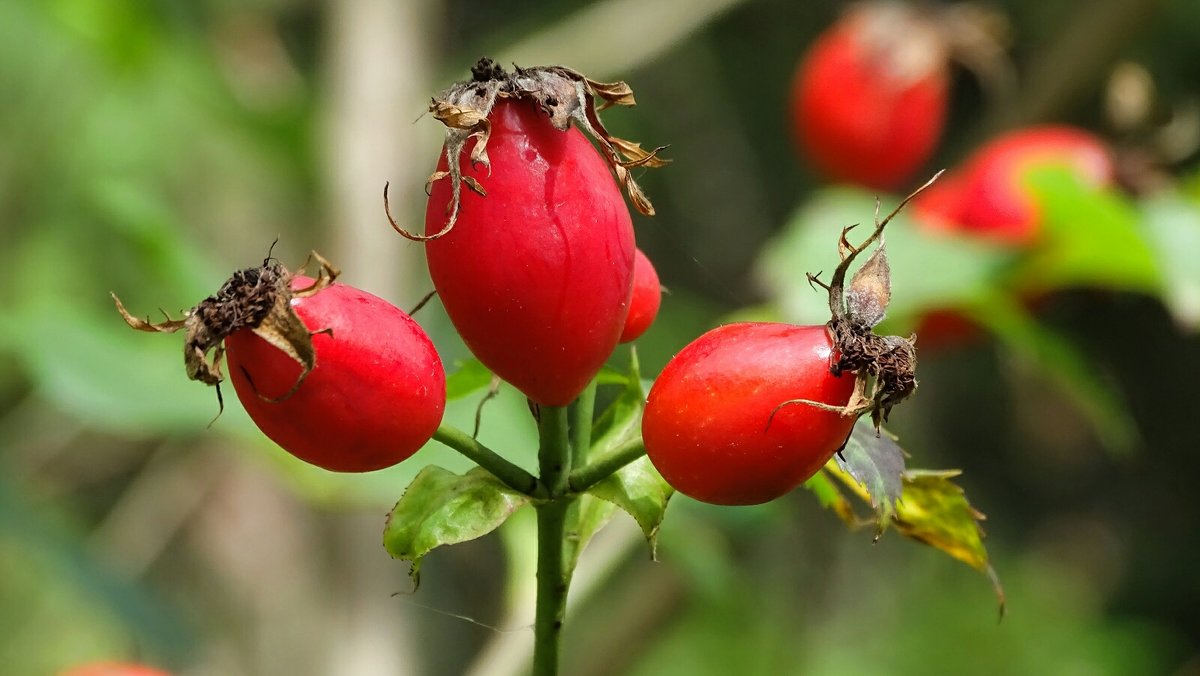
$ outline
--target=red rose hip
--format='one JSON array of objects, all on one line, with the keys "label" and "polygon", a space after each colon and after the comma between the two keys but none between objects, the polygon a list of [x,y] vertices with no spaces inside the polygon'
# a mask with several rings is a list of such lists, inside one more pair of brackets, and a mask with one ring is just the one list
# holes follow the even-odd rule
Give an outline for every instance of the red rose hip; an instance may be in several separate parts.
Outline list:
[{"label": "red rose hip", "polygon": [[658,275],[653,265],[641,250],[637,249],[635,253],[633,288],[629,311],[620,338],[621,343],[632,342],[642,335],[656,319],[661,303],[662,289]]},{"label": "red rose hip", "polygon": [[[475,141],[469,142],[461,160],[463,175],[484,186],[487,196],[463,189],[455,227],[425,245],[431,278],[450,318],[470,350],[489,368],[540,405],[566,406],[583,390],[618,344],[629,308],[634,268],[634,239],[630,215],[608,165],[578,129],[557,130],[530,101],[501,99],[489,113],[490,136],[486,147],[491,169],[469,160]],[[451,180],[434,181],[426,215],[426,234],[443,229],[452,199]],[[437,169],[448,170],[444,153]]]},{"label": "red rose hip", "polygon": [[1086,185],[1099,187],[1112,184],[1115,171],[1112,153],[1104,142],[1087,131],[1066,126],[1045,125],[1022,128],[1001,135],[983,145],[966,160],[961,171],[919,197],[915,204],[917,218],[929,227],[966,233],[985,239],[1017,246],[1028,246],[1035,242],[1040,232],[1042,207],[1026,183],[1030,172],[1040,169],[1059,167],[1069,170]]},{"label": "red rose hip", "polygon": [[949,49],[933,16],[899,2],[869,2],[853,5],[846,15],[818,38],[799,64],[792,83],[790,111],[793,132],[803,154],[813,167],[830,178],[878,189],[892,189],[905,182],[929,158],[941,135],[947,107]]},{"label": "red rose hip", "polygon": [[[291,396],[286,396],[301,372],[301,366],[283,351],[244,328],[225,338],[229,374],[240,401],[262,432],[297,458],[332,471],[363,472],[389,467],[409,457],[429,440],[441,421],[446,395],[444,370],[436,350],[424,331],[405,313],[379,297],[346,285],[335,283],[310,296],[292,298],[291,306],[310,331],[332,331],[311,336],[316,355],[315,366]],[[313,280],[303,277],[292,278],[292,288],[308,287]]]},{"label": "red rose hip", "polygon": [[747,505],[767,502],[790,491],[818,471],[846,440],[856,418],[802,403],[781,404],[801,398],[841,407],[849,401],[856,379],[852,373],[835,376],[830,372],[832,344],[824,326],[796,326],[772,323],[742,323],[722,326],[703,335],[679,352],[666,366],[649,392],[642,429],[647,455],[667,482],[682,493],[701,501],[725,505]]}]

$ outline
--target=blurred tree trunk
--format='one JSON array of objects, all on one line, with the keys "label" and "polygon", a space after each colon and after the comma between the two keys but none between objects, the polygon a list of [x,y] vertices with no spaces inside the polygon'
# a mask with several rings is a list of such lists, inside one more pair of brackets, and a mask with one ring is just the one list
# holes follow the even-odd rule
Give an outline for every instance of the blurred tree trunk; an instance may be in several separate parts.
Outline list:
[{"label": "blurred tree trunk", "polygon": [[382,191],[385,181],[390,181],[393,214],[409,228],[419,232],[417,199],[434,164],[437,141],[426,145],[424,139],[440,139],[440,132],[413,123],[423,112],[431,90],[429,81],[431,37],[437,16],[434,3],[427,0],[331,0],[327,2],[328,32],[326,44],[322,135],[323,163],[331,259],[343,269],[345,280],[403,305],[421,295],[417,281],[424,278],[419,247],[404,240],[388,226],[383,210]]},{"label": "blurred tree trunk", "polygon": [[[412,123],[423,112],[429,92],[430,44],[436,17],[435,4],[427,0],[331,0],[327,3],[328,33],[326,41],[322,139],[325,196],[331,259],[344,270],[344,279],[404,306],[420,295],[424,272],[420,247],[403,239],[387,225],[381,193],[385,182],[390,180],[393,214],[409,228],[420,231],[418,202],[427,173],[431,172],[441,131]],[[413,673],[415,647],[405,640],[407,618],[390,594],[396,590],[397,567],[380,546],[357,548],[348,539],[336,545],[345,548],[339,563],[354,574],[341,580],[345,612],[334,620],[326,673],[348,676]],[[362,517],[345,516],[347,530],[361,536],[362,528],[352,528]]]}]

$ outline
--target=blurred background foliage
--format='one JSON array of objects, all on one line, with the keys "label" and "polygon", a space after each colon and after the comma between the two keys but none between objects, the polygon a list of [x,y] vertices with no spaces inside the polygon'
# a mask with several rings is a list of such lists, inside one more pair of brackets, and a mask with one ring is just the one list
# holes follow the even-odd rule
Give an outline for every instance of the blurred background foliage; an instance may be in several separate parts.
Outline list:
[{"label": "blurred background foliage", "polygon": [[[231,270],[258,262],[278,237],[275,255],[295,265],[316,248],[347,270],[344,278],[406,308],[430,289],[419,250],[386,227],[379,192],[389,179],[397,215],[414,223],[423,213],[421,186],[436,157],[442,130],[423,115],[428,96],[486,53],[503,63],[558,63],[634,85],[640,106],[605,118],[615,135],[670,146],[673,165],[641,179],[660,216],[635,219],[639,239],[669,290],[658,322],[637,345],[648,376],[691,338],[733,315],[824,321],[800,275],[831,266],[837,227],[869,219],[873,194],[825,185],[795,157],[786,122],[787,87],[801,51],[838,14],[838,4],[753,0],[602,0],[581,4],[356,0],[152,1],[0,0],[0,424],[0,661],[6,674],[46,674],[91,658],[145,660],[185,674],[517,674],[525,668],[532,634],[532,520],[516,517],[495,536],[432,553],[419,592],[379,545],[383,516],[418,469],[431,461],[461,471],[467,461],[433,445],[398,468],[361,476],[330,475],[298,463],[258,435],[235,403],[217,421],[214,392],[183,378],[178,341],[133,333],[120,322],[107,295],[115,290],[135,313],[179,312],[214,290]],[[574,586],[565,671],[573,674],[1200,673],[1200,505],[1193,496],[1200,458],[1190,425],[1200,373],[1195,310],[1200,251],[1200,183],[1195,153],[1175,159],[1179,188],[1153,199],[1087,192],[1054,173],[1036,178],[1054,231],[1076,232],[1066,252],[1089,252],[1058,266],[1034,315],[1003,294],[1007,254],[968,242],[932,241],[899,222],[890,240],[897,288],[892,328],[905,331],[937,303],[962,300],[985,330],[958,347],[921,352],[921,393],[893,421],[917,467],[963,467],[962,486],[988,518],[988,546],[1009,594],[1009,616],[998,627],[987,581],[942,555],[889,534],[874,547],[867,532],[848,533],[802,491],[760,508],[715,509],[676,496],[652,563],[635,526],[620,518],[589,546]],[[952,166],[981,140],[1003,128],[1044,121],[1069,122],[1105,135],[1104,83],[1122,61],[1145,67],[1169,108],[1200,107],[1200,5],[1190,0],[1006,1],[1020,96],[998,103],[965,73],[956,74],[948,130],[930,167]],[[509,391],[485,410],[481,439],[529,466],[536,435],[521,400]],[[435,303],[419,315],[452,372],[467,355]],[[469,430],[476,400],[452,401],[447,417]]]}]

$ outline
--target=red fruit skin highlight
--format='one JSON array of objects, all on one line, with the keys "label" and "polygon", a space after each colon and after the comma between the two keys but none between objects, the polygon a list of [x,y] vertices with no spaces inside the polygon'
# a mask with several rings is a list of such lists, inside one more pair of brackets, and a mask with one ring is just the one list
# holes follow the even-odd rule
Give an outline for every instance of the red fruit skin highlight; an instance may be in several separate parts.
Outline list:
[{"label": "red fruit skin highlight", "polygon": [[[332,471],[363,472],[389,467],[409,457],[431,438],[442,418],[446,396],[444,368],[432,343],[418,324],[395,306],[371,294],[337,282],[309,297],[292,299],[292,307],[311,332],[332,329],[332,335],[320,332],[312,337],[317,356],[315,366],[298,390],[283,401],[271,402],[259,397],[278,398],[291,388],[301,370],[298,363],[247,329],[238,331],[226,338],[229,377],[245,409],[264,434],[297,458]],[[313,280],[300,276],[292,280],[293,289],[310,285]]]},{"label": "red fruit skin highlight", "polygon": [[[485,365],[539,405],[566,406],[586,387],[616,346],[624,326],[632,291],[635,247],[631,220],[623,197],[605,161],[576,128],[558,132],[529,101],[500,100],[489,117],[493,129],[487,147],[491,168],[469,166],[470,142],[462,156],[463,175],[475,177],[488,192],[485,198],[464,187],[457,223],[448,234],[425,244],[431,277],[450,319],[469,348]],[[426,233],[438,232],[446,220],[452,191],[447,179],[434,182],[426,214]],[[444,171],[448,165],[443,152],[437,168]]]},{"label": "red fruit skin highlight", "polygon": [[666,366],[648,394],[642,430],[648,457],[671,486],[694,499],[720,505],[746,505],[764,503],[790,491],[817,472],[848,437],[855,419],[800,403],[779,407],[785,401],[802,398],[844,407],[853,391],[855,375],[848,373],[836,378],[830,371],[832,344],[824,326],[796,326],[772,323],[742,323],[723,326],[706,333],[680,351]]}]

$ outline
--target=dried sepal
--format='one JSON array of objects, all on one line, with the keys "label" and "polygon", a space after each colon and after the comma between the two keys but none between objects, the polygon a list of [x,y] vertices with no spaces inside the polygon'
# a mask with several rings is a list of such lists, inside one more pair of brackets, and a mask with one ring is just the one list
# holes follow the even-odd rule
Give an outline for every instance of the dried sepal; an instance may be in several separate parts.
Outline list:
[{"label": "dried sepal", "polygon": [[885,242],[881,236],[879,246],[852,278],[846,293],[846,307],[848,315],[857,322],[869,327],[874,327],[884,319],[891,295],[890,276],[890,269],[886,253]]},{"label": "dried sepal", "polygon": [[447,127],[444,147],[448,170],[433,173],[425,185],[427,194],[434,182],[445,179],[451,180],[452,192],[445,225],[433,234],[416,234],[400,226],[391,214],[386,187],[384,191],[385,213],[393,228],[404,237],[418,242],[441,238],[455,226],[460,209],[463,183],[479,195],[486,196],[486,189],[479,181],[462,173],[461,156],[469,139],[477,139],[469,157],[472,165],[491,169],[486,149],[492,131],[488,117],[499,98],[530,100],[538,105],[556,129],[566,131],[573,123],[594,139],[634,207],[642,214],[653,215],[655,209],[630,172],[634,167],[657,168],[670,162],[657,155],[665,146],[648,151],[641,148],[640,144],[611,136],[600,121],[598,111],[613,105],[628,106],[636,105],[632,90],[625,82],[604,83],[591,80],[573,70],[559,66],[517,67],[510,73],[490,59],[483,58],[472,67],[472,79],[456,84],[434,97],[429,108],[432,116]]},{"label": "dried sepal", "polygon": [[[840,262],[827,285],[818,278],[820,273],[807,275],[810,282],[827,290],[832,317],[827,326],[837,356],[829,368],[834,375],[850,372],[855,374],[855,387],[847,404],[840,407],[821,402],[800,399],[783,402],[777,409],[794,404],[804,404],[856,418],[869,412],[876,430],[887,420],[892,408],[912,394],[917,389],[915,337],[879,336],[871,330],[883,319],[891,295],[890,274],[883,238],[884,229],[905,205],[940,177],[940,172],[908,196],[883,219],[879,218],[880,203],[876,201],[874,230],[861,244],[853,245],[847,235],[855,226],[844,227],[838,242]],[[879,246],[846,287],[846,276],[850,267],[858,256],[877,241]]]},{"label": "dried sepal", "polygon": [[310,333],[291,306],[291,298],[310,296],[328,287],[340,272],[314,251],[309,258],[318,262],[320,269],[313,283],[300,289],[290,288],[294,275],[272,258],[265,259],[260,267],[237,270],[216,292],[186,312],[182,320],[168,320],[156,324],[130,314],[116,295],[112,294],[117,310],[127,325],[136,330],[171,333],[182,329],[186,331],[184,350],[185,369],[189,378],[215,387],[224,380],[220,365],[224,354],[223,340],[235,331],[247,328],[281,350],[301,366],[301,372],[292,388],[281,399],[293,394],[316,364]]},{"label": "dried sepal", "polygon": [[118,296],[114,292],[109,292],[120,315],[130,327],[140,331],[153,332],[173,333],[185,326],[186,320],[172,320],[164,311],[165,321],[158,323],[152,323],[148,318],[144,320],[129,313]]},{"label": "dried sepal", "polygon": [[626,106],[635,106],[636,102],[631,87],[623,81],[619,81],[612,83],[604,83],[584,78],[586,84],[593,94],[599,97],[604,101],[599,110],[615,105]]},{"label": "dried sepal", "polygon": [[658,157],[660,151],[665,150],[668,146],[659,146],[650,151],[644,150],[639,143],[633,142],[610,136],[610,141],[617,151],[627,159],[620,164],[627,168],[643,167],[652,168],[660,168],[669,164],[669,160]]}]

